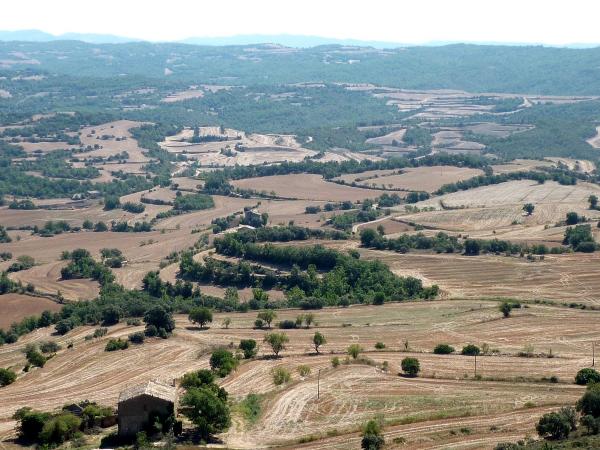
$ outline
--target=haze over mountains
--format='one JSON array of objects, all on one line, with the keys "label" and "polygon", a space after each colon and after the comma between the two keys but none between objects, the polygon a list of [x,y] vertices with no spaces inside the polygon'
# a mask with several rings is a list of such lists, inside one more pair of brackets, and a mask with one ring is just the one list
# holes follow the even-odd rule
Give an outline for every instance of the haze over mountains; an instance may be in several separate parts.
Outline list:
[{"label": "haze over mountains", "polygon": [[[547,45],[542,43],[481,41],[473,42],[469,41],[447,40],[441,41],[437,40],[419,43],[407,43],[375,40],[343,39],[310,35],[284,34],[241,34],[236,35],[216,37],[206,36],[196,36],[168,42],[190,44],[195,45],[224,46],[247,45],[261,43],[276,43],[287,47],[304,48],[326,45],[343,45],[378,48],[392,48],[410,46],[438,46],[461,43],[468,43],[482,45],[513,45],[517,46],[536,45]],[[13,41],[46,42],[65,40],[75,40],[95,44],[113,44],[145,41],[140,39],[108,34],[82,33],[71,32],[58,35],[35,29],[29,30],[16,30],[12,31],[0,30],[0,41]],[[572,43],[567,45],[554,47],[581,48],[590,48],[598,46],[598,43]]]}]

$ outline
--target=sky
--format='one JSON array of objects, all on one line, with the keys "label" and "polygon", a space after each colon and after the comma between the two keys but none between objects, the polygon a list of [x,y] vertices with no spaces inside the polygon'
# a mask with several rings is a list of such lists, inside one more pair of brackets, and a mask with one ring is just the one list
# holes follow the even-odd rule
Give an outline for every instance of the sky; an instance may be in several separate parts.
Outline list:
[{"label": "sky", "polygon": [[0,30],[37,29],[55,34],[69,32],[110,34],[153,41],[179,40],[190,37],[219,37],[249,34],[263,35],[286,34],[321,36],[329,38],[366,40],[413,44],[439,41],[526,43],[541,43],[549,45],[600,43],[600,27],[596,24],[600,13],[600,0],[385,0],[178,0],[3,0],[0,18]]}]

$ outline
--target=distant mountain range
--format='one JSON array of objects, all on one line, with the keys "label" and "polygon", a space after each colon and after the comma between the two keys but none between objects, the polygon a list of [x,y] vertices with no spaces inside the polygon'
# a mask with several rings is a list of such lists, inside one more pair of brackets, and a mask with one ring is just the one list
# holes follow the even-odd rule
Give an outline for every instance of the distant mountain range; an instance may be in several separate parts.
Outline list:
[{"label": "distant mountain range", "polygon": [[[466,43],[482,45],[502,45],[513,46],[536,45],[546,45],[542,43],[500,42],[473,42],[451,41],[433,41],[419,44],[349,39],[342,39],[304,35],[279,34],[269,35],[250,34],[246,35],[237,35],[222,37],[192,37],[176,41],[168,41],[175,43],[182,43],[194,45],[217,46],[231,46],[267,43],[279,44],[287,47],[304,48],[314,47],[322,45],[340,45],[381,48],[392,48],[412,46],[438,46],[462,43]],[[67,33],[56,35],[39,30],[19,30],[15,31],[0,31],[0,41],[13,41],[46,42],[65,40],[75,40],[95,44],[113,44],[144,41],[143,40],[107,34],[75,33]],[[592,43],[575,43],[557,47],[580,48],[592,48],[600,45]]]}]

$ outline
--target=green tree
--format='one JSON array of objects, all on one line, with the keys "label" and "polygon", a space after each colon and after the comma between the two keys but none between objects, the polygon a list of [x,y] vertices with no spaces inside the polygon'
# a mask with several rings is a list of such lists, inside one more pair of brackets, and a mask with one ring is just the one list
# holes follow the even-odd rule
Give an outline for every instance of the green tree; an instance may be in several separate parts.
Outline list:
[{"label": "green tree", "polygon": [[199,307],[191,310],[188,317],[189,321],[199,324],[201,329],[203,329],[205,325],[213,320],[213,315],[212,311],[208,308],[204,307]]},{"label": "green tree", "polygon": [[208,440],[211,435],[225,431],[231,425],[231,420],[229,408],[226,402],[222,399],[211,389],[207,387],[189,389],[183,397],[181,402],[184,407],[183,412],[196,427],[200,435],[204,440]]},{"label": "green tree", "polygon": [[560,439],[568,437],[571,429],[568,419],[563,415],[557,412],[552,412],[543,415],[536,426],[536,430],[541,437],[545,438]]},{"label": "green tree", "polygon": [[104,326],[108,326],[117,324],[122,316],[122,312],[119,308],[115,306],[109,305],[102,310],[102,321]]},{"label": "green tree", "polygon": [[106,196],[104,202],[104,210],[106,211],[116,209],[116,208],[120,207],[120,202],[119,197],[115,196]]},{"label": "green tree", "polygon": [[265,323],[266,323],[268,328],[271,328],[271,324],[274,319],[278,317],[275,311],[271,309],[267,309],[258,313],[257,318],[261,320]]},{"label": "green tree", "polygon": [[17,376],[15,372],[9,369],[4,368],[0,368],[0,387],[5,386],[11,384],[16,380]]},{"label": "green tree", "polygon": [[144,316],[144,321],[147,327],[154,326],[160,332],[161,328],[164,332],[169,333],[173,331],[175,327],[175,323],[171,313],[161,306],[155,306],[147,311]]},{"label": "green tree", "polygon": [[600,418],[600,383],[595,383],[597,384],[592,384],[587,387],[586,391],[578,402],[577,405],[577,410],[583,415],[590,415],[596,418]]},{"label": "green tree", "polygon": [[499,311],[502,313],[505,318],[507,318],[510,316],[512,309],[512,305],[508,302],[503,302],[499,307]]},{"label": "green tree", "polygon": [[210,363],[211,369],[217,373],[221,377],[225,377],[235,369],[238,365],[238,361],[231,352],[225,349],[216,349],[212,354],[210,358]]},{"label": "green tree", "polygon": [[575,377],[575,383],[579,385],[586,385],[596,383],[600,383],[600,373],[592,368],[585,368],[578,371]]},{"label": "green tree", "polygon": [[472,256],[474,256],[479,255],[480,249],[480,242],[474,239],[467,239],[464,245],[464,249],[465,255]]},{"label": "green tree", "polygon": [[450,354],[455,352],[455,351],[454,347],[453,347],[448,344],[438,344],[434,349],[434,354]]},{"label": "green tree", "polygon": [[285,344],[289,342],[289,337],[284,333],[280,333],[274,332],[272,333],[268,333],[264,338],[264,342],[268,343],[271,347],[275,357],[278,357],[279,353],[286,348]]},{"label": "green tree", "polygon": [[43,427],[39,435],[39,441],[44,444],[54,444],[56,445],[64,443],[74,437],[77,432],[78,434],[81,424],[81,419],[70,413],[64,413],[56,416],[45,422]]},{"label": "green tree", "polygon": [[420,369],[420,364],[417,358],[409,357],[405,357],[401,362],[401,367],[404,373],[408,376],[415,377],[419,373]]},{"label": "green tree", "polygon": [[363,349],[362,348],[359,344],[352,344],[348,347],[347,351],[348,355],[350,355],[353,359],[357,359],[360,353]]},{"label": "green tree", "polygon": [[363,430],[362,438],[361,443],[361,448],[365,450],[378,450],[384,447],[385,441],[382,434],[380,424],[374,420],[368,421]]},{"label": "green tree", "polygon": [[580,222],[580,218],[578,214],[575,212],[568,212],[566,215],[566,224],[569,225],[575,225]]},{"label": "green tree", "polygon": [[590,195],[588,199],[590,205],[590,209],[597,209],[598,203],[598,197],[595,195]]},{"label": "green tree", "polygon": [[535,208],[535,207],[532,203],[528,203],[524,205],[522,209],[528,214],[526,215],[531,215],[533,212]]},{"label": "green tree", "polygon": [[472,356],[476,356],[480,354],[481,350],[478,346],[471,344],[467,344],[469,345],[464,346],[461,352],[462,355]]},{"label": "green tree", "polygon": [[319,348],[327,342],[326,339],[323,334],[317,331],[314,335],[313,338],[313,343],[316,353],[318,354],[320,353]]},{"label": "green tree", "polygon": [[257,355],[258,347],[256,341],[253,339],[242,339],[239,345],[239,349],[242,350],[243,354],[244,354],[244,358],[248,359],[252,358]]}]

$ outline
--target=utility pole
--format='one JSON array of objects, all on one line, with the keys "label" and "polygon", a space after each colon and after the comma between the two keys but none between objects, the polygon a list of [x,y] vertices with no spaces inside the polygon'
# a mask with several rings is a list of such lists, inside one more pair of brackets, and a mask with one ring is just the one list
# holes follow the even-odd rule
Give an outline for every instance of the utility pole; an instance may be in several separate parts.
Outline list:
[{"label": "utility pole", "polygon": [[320,397],[320,373],[321,369],[318,369],[318,378],[317,395],[317,399],[321,398]]}]

